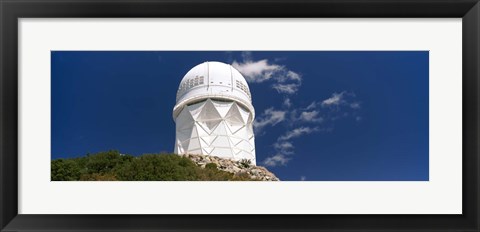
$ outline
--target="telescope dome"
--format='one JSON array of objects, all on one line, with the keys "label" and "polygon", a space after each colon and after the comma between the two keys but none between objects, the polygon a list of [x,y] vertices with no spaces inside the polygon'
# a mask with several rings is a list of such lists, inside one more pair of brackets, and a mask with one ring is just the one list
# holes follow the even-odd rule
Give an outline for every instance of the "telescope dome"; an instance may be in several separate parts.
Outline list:
[{"label": "telescope dome", "polygon": [[253,128],[254,110],[248,85],[243,76],[232,66],[221,62],[205,62],[192,68],[183,78],[178,89],[173,114],[176,126],[176,135],[174,153],[179,154],[197,154],[221,157],[237,161],[246,159],[256,166],[255,146]]},{"label": "telescope dome", "polygon": [[247,82],[240,72],[230,65],[220,62],[205,62],[197,65],[187,72],[180,83],[176,97],[176,104],[173,111],[173,117],[176,118],[184,106],[210,98],[211,99],[234,101],[238,103],[252,113],[254,117],[254,110],[251,99],[251,94]]}]

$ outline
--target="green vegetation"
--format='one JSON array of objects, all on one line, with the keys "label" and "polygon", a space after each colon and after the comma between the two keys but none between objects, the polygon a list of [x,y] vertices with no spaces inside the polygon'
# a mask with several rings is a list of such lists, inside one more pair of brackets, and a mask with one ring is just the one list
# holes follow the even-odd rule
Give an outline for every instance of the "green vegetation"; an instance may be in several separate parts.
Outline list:
[{"label": "green vegetation", "polygon": [[251,160],[247,159],[241,159],[240,162],[241,167],[245,168],[249,168],[251,165]]},{"label": "green vegetation", "polygon": [[193,161],[188,158],[172,154],[147,154],[140,156],[123,155],[116,151],[108,151],[95,154],[88,154],[84,157],[65,159],[56,159],[51,162],[51,180],[54,181],[243,181],[252,180],[247,174],[243,175],[237,175],[217,169],[217,165],[213,163],[209,163],[203,168],[196,165]]}]

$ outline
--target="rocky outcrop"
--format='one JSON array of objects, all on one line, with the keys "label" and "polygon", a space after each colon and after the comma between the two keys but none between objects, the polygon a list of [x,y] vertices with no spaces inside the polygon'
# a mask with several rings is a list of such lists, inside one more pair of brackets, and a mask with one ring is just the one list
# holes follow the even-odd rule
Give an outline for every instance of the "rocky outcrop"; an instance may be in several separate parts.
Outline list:
[{"label": "rocky outcrop", "polygon": [[265,168],[260,166],[250,165],[246,160],[240,161],[235,161],[214,156],[195,155],[191,154],[181,155],[190,159],[200,167],[205,168],[207,164],[212,163],[216,165],[217,169],[228,172],[232,173],[237,176],[246,175],[255,180],[264,181],[281,181],[276,176]]}]

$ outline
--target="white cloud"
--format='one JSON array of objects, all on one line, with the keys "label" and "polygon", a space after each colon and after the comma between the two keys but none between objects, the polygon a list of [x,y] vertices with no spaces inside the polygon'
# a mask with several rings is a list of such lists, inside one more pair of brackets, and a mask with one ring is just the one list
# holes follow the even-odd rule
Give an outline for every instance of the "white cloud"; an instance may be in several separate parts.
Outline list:
[{"label": "white cloud", "polygon": [[274,147],[277,149],[293,149],[294,147],[292,143],[287,141],[285,141],[278,143],[278,142],[274,144]]},{"label": "white cloud", "polygon": [[241,63],[234,61],[232,64],[238,71],[242,73],[248,82],[258,83],[263,82],[272,78],[275,73],[280,71],[284,69],[283,66],[268,63],[268,60],[264,59],[264,60],[255,61],[247,60]]},{"label": "white cloud", "polygon": [[285,120],[285,117],[286,111],[276,110],[274,110],[273,107],[266,109],[262,115],[262,116],[256,119],[255,120],[253,125],[256,130],[260,130],[264,127],[268,125],[272,125],[273,126]]},{"label": "white cloud", "polygon": [[238,70],[245,77],[248,82],[253,83],[259,83],[271,80],[273,80],[272,88],[276,89],[280,93],[288,94],[292,94],[297,92],[301,84],[302,80],[302,76],[298,73],[287,69],[285,66],[281,65],[275,64],[266,59],[256,61],[252,60],[252,56],[251,52],[243,52],[242,55],[243,61],[239,62],[235,61],[231,65]]},{"label": "white cloud", "polygon": [[292,71],[288,71],[287,75],[288,79],[293,80],[299,81],[299,83],[302,79],[301,80],[301,75],[297,73]]},{"label": "white cloud", "polygon": [[309,134],[311,133],[320,130],[316,127],[314,128],[308,127],[300,127],[293,130],[289,131],[284,135],[280,137],[279,136],[279,140],[288,140],[294,138],[299,137],[305,134]]},{"label": "white cloud", "polygon": [[[267,60],[269,59],[253,60],[252,52],[241,52],[241,61],[233,61],[232,66],[238,70],[245,78],[250,83],[258,83],[269,82],[272,88],[283,96],[282,110],[276,110],[272,107],[265,110],[261,116],[254,120],[254,128],[256,134],[267,126],[274,126],[281,122],[286,121],[283,125],[287,131],[273,144],[275,151],[274,155],[267,158],[263,161],[264,165],[271,166],[286,165],[292,158],[295,148],[291,140],[299,137],[319,131],[332,131],[334,122],[337,118],[348,117],[355,118],[357,121],[362,120],[355,111],[351,116],[347,113],[361,108],[360,102],[355,101],[355,93],[344,91],[339,93],[335,92],[328,98],[322,101],[313,101],[305,108],[293,109],[293,104],[289,96],[298,92],[302,84],[302,75],[286,68],[286,66],[275,63],[283,60],[279,59]],[[322,123],[317,127],[302,126],[307,123]],[[304,180],[305,176],[300,178]]]},{"label": "white cloud", "polygon": [[284,166],[291,160],[290,156],[294,154],[294,145],[288,140],[294,138],[302,136],[302,135],[311,133],[318,130],[318,128],[302,127],[295,129],[278,138],[276,143],[273,145],[277,152],[276,155],[268,157],[264,160],[263,164],[266,166],[271,166],[271,167],[280,165]]},{"label": "white cloud", "polygon": [[[297,125],[303,123],[320,123],[325,121],[325,119],[324,118],[320,116],[320,111],[318,110],[311,110],[311,111],[304,109],[294,109],[290,111],[290,115],[289,120],[290,125]],[[312,107],[306,107],[309,108],[314,108]]]},{"label": "white cloud", "polygon": [[291,158],[289,158],[282,154],[276,154],[276,155],[266,158],[263,162],[264,165],[267,166],[273,167],[275,166],[282,165],[282,166],[287,164],[290,159]]},{"label": "white cloud", "polygon": [[[293,105],[289,97],[284,98],[282,105],[285,107],[286,111],[280,111],[282,120],[287,122],[283,124],[287,130],[284,134],[277,138],[277,140],[273,145],[275,151],[275,155],[271,156],[264,160],[264,165],[269,166],[273,166],[286,165],[290,160],[294,158],[295,151],[295,147],[291,140],[299,137],[316,132],[331,132],[340,119],[347,118],[351,118],[357,121],[363,120],[357,112],[361,107],[360,102],[356,101],[356,95],[352,92],[343,91],[339,93],[335,92],[328,98],[322,101],[313,101],[306,107],[292,108]],[[259,121],[260,125],[269,125],[269,118],[273,118],[273,108],[270,108]],[[318,126],[305,126],[307,123],[318,123]],[[303,176],[302,179],[307,180]],[[287,117],[284,116],[288,113]]]},{"label": "white cloud", "polygon": [[280,153],[282,154],[289,155],[294,154],[293,150],[294,148],[293,144],[291,142],[287,141],[279,141],[274,144],[274,148]]},{"label": "white cloud", "polygon": [[278,84],[273,84],[272,87],[280,93],[292,94],[297,92],[299,88],[300,84],[294,83],[287,84],[283,84],[277,83]]},{"label": "white cloud", "polygon": [[285,98],[283,104],[285,107],[290,108],[292,105],[290,98]]},{"label": "white cloud", "polygon": [[280,66],[282,67],[281,73],[277,73],[281,75],[276,76],[277,81],[280,82],[292,81],[301,82],[302,80],[301,75],[293,71],[289,70],[287,70],[285,66]]},{"label": "white cloud", "polygon": [[331,97],[327,99],[322,102],[322,106],[339,105],[342,103],[343,103],[343,97],[345,93],[345,90],[344,92],[338,93],[333,93]]},{"label": "white cloud", "polygon": [[355,100],[356,95],[352,92],[343,91],[339,93],[333,93],[331,97],[322,101],[322,106],[348,106],[353,109],[358,109],[362,108],[360,102],[356,101]]},{"label": "white cloud", "polygon": [[317,102],[313,101],[315,102],[313,102],[306,107],[305,110],[309,110],[314,109],[317,107]]},{"label": "white cloud", "polygon": [[350,107],[353,109],[360,109],[361,105],[360,107],[360,103],[356,102],[354,102],[350,104]]},{"label": "white cloud", "polygon": [[319,111],[313,110],[315,111],[305,111],[300,114],[299,119],[300,120],[307,122],[322,122],[323,120],[323,118],[319,117]]}]

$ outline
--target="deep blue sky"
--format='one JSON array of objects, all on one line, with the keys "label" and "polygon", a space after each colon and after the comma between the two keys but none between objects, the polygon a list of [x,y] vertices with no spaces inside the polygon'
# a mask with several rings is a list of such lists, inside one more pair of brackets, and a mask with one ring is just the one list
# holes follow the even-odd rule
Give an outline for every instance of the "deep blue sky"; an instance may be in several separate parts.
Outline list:
[{"label": "deep blue sky", "polygon": [[[179,82],[190,68],[205,61],[219,61],[231,64],[236,62],[241,72],[249,69],[249,64],[266,64],[273,77],[262,82],[259,78],[265,77],[268,70],[255,76],[250,75],[249,84],[258,122],[267,122],[264,127],[256,129],[256,148],[257,164],[263,166],[265,161],[279,154],[283,162],[270,163],[269,169],[283,180],[320,180],[324,181],[355,180],[428,180],[429,144],[428,112],[429,58],[427,51],[346,52],[342,51],[314,52],[293,52],[289,51],[269,52],[256,51],[252,52],[182,52],[144,51],[118,52],[92,51],[52,51],[52,159],[82,156],[86,154],[114,149],[126,154],[139,155],[146,153],[173,152],[176,127],[172,118],[172,111]],[[280,92],[272,87],[279,84],[296,84],[296,89],[290,93]],[[283,114],[284,118],[274,123],[268,123],[270,115],[267,111]],[[291,143],[293,147],[284,152],[273,146],[280,141]],[[285,135],[296,130],[306,132],[299,136],[285,139]],[[289,71],[301,77],[301,82],[288,78]],[[288,97],[291,105],[283,103]]]}]

